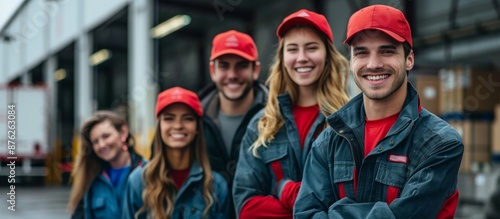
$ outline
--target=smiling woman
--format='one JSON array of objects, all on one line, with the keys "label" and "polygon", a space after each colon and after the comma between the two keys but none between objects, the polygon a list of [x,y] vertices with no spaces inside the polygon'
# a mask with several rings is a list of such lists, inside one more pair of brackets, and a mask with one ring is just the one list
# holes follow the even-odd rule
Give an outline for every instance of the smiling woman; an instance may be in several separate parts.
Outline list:
[{"label": "smiling woman", "polygon": [[108,218],[111,214],[120,217],[123,196],[127,177],[132,170],[140,165],[145,161],[133,151],[134,141],[129,131],[126,121],[117,114],[110,111],[99,111],[84,122],[81,131],[82,144],[80,149],[81,153],[77,155],[75,167],[72,173],[73,177],[73,183],[68,206],[69,210],[73,213],[73,218]]},{"label": "smiling woman", "polygon": [[229,205],[228,190],[226,182],[222,176],[211,170],[205,146],[205,139],[203,133],[202,121],[203,111],[198,97],[194,92],[178,87],[174,87],[161,92],[157,97],[156,112],[157,125],[154,140],[154,152],[150,162],[143,168],[137,169],[132,173],[126,191],[125,205],[122,218],[227,218],[229,211]]},{"label": "smiling woman", "polygon": [[347,73],[347,61],[336,49],[333,44],[333,34],[327,20],[323,15],[304,9],[291,14],[285,18],[276,31],[279,38],[279,42],[274,63],[271,68],[267,82],[269,86],[269,94],[266,108],[255,115],[249,123],[246,133],[242,140],[239,160],[237,166],[233,189],[233,193],[236,211],[240,218],[293,218],[292,212],[294,203],[301,185],[303,168],[313,142],[317,136],[325,127],[325,118],[339,109],[349,100],[346,91]]}]

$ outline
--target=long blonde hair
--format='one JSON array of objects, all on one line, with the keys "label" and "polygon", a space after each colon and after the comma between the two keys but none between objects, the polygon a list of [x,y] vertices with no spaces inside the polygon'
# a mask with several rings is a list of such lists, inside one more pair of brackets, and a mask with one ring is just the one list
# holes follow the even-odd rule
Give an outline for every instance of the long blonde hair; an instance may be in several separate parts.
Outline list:
[{"label": "long blonde hair", "polygon": [[[95,154],[90,137],[90,133],[96,125],[109,120],[113,126],[117,131],[121,131],[123,126],[127,126],[126,120],[118,115],[116,112],[102,110],[104,111],[98,111],[92,115],[89,119],[86,120],[82,126],[80,135],[81,135],[82,142],[80,146],[80,152],[76,157],[75,166],[72,172],[72,186],[68,206],[69,211],[74,212],[77,205],[94,180],[102,170],[107,162],[101,159]],[[129,147],[130,151],[134,145],[134,140],[129,131],[125,144]]]},{"label": "long blonde hair", "polygon": [[[280,112],[277,96],[283,93],[287,93],[290,95],[292,104],[296,102],[298,97],[299,89],[298,85],[290,78],[283,64],[284,37],[279,42],[273,64],[270,69],[270,73],[266,83],[269,87],[269,97],[264,111],[264,115],[259,119],[258,126],[259,136],[252,146],[253,155],[257,157],[258,155],[257,151],[260,146],[267,146],[266,143],[273,140],[275,135],[284,124],[283,118]],[[348,72],[348,62],[344,56],[338,52],[332,43],[331,43],[324,34],[309,26],[300,25],[292,28],[311,28],[321,37],[326,49],[326,65],[321,75],[316,82],[316,97],[322,114],[326,117],[336,111],[349,101],[349,97],[347,92]]]},{"label": "long blonde hair", "polygon": [[[160,124],[158,121],[154,141],[154,154],[150,162],[145,166],[143,176],[145,187],[142,196],[144,204],[136,213],[136,217],[142,212],[149,211],[152,218],[171,218],[175,207],[175,200],[178,190],[172,178],[168,177],[172,168],[169,164],[168,160],[166,147],[161,138]],[[197,135],[190,146],[191,148],[190,152],[191,162],[197,161],[203,170],[203,180],[202,193],[206,205],[203,211],[203,216],[206,218],[211,207],[214,203],[214,199],[212,195],[213,189],[213,178],[206,150],[201,118],[197,116]]]}]

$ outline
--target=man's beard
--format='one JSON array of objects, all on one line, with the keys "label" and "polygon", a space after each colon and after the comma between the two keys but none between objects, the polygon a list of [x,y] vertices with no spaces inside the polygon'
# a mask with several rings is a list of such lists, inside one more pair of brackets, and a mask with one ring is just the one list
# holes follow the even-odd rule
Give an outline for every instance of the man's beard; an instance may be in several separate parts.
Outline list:
[{"label": "man's beard", "polygon": [[241,95],[235,98],[231,98],[227,96],[223,89],[219,88],[219,92],[221,92],[224,97],[228,100],[233,101],[238,101],[243,99],[249,94],[253,87],[252,83],[247,83],[247,85],[243,91]]}]

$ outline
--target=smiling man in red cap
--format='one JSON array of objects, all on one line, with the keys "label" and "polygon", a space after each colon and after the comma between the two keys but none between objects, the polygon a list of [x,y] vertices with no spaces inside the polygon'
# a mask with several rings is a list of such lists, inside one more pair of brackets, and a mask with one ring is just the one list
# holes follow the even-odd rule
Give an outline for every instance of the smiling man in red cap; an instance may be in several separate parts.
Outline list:
[{"label": "smiling man in red cap", "polygon": [[417,92],[408,81],[408,73],[414,66],[414,55],[412,45],[411,29],[404,15],[400,10],[384,5],[373,5],[362,9],[353,14],[349,21],[345,43],[350,49],[350,67],[355,81],[362,93],[353,99],[342,108],[326,119],[330,126],[316,139],[306,162],[302,184],[294,209],[295,218],[453,218],[458,203],[457,176],[463,152],[463,145],[461,137],[448,123],[421,107]]},{"label": "smiling man in red cap", "polygon": [[[249,121],[266,103],[268,90],[262,82],[258,81],[258,77],[260,72],[260,63],[258,60],[258,52],[254,40],[247,34],[233,30],[217,34],[213,40],[209,65],[210,69],[210,74],[213,84],[202,90],[199,95],[205,112],[204,121],[204,128],[207,145],[207,149],[212,169],[223,175],[226,179],[231,189],[239,153],[240,144]],[[231,218],[235,217],[233,211],[231,211]]]}]

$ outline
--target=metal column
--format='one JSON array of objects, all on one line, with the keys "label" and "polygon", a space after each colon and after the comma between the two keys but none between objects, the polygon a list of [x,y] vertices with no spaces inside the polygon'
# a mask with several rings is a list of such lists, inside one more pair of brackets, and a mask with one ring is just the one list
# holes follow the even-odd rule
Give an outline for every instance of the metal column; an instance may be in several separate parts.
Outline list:
[{"label": "metal column", "polygon": [[150,137],[154,131],[154,123],[155,121],[154,110],[158,86],[155,80],[156,76],[153,65],[153,52],[152,47],[153,41],[149,34],[152,23],[153,13],[152,1],[146,0],[135,0],[130,2],[128,15],[130,24],[129,33],[129,72],[128,103],[130,119],[130,126],[131,132],[136,136],[136,150],[144,156],[149,157],[148,150],[150,142]]}]

